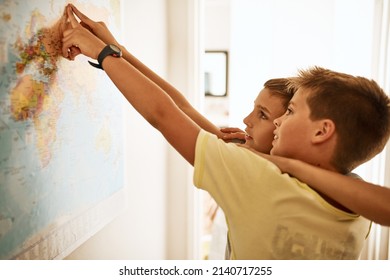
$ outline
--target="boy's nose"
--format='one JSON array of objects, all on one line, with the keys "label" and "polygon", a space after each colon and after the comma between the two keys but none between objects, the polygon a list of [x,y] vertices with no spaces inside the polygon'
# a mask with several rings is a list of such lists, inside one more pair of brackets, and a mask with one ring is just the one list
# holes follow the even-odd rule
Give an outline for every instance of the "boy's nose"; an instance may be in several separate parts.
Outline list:
[{"label": "boy's nose", "polygon": [[278,118],[274,119],[273,124],[276,126],[274,127],[279,127],[281,123],[281,118]]},{"label": "boy's nose", "polygon": [[248,115],[243,119],[243,123],[249,127],[250,127],[250,123],[249,118],[250,118],[250,114]]}]

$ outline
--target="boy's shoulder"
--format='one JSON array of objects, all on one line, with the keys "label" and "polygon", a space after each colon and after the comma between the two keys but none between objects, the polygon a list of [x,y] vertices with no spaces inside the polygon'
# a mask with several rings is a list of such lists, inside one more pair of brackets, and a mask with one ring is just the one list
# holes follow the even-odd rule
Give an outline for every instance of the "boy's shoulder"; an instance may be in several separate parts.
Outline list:
[{"label": "boy's shoulder", "polygon": [[222,140],[217,138],[215,135],[203,130],[202,129],[198,136],[196,147],[195,167],[199,167],[199,164],[216,170],[217,169],[222,172],[239,173],[241,172],[241,177],[244,173],[246,177],[251,178],[266,174],[274,174],[275,176],[279,176],[283,175],[279,168],[275,164],[254,152],[244,147],[242,147],[234,143],[227,143]]},{"label": "boy's shoulder", "polygon": [[361,178],[358,174],[351,172],[350,172],[346,174],[346,176],[357,179],[362,180],[363,180],[362,177]]}]

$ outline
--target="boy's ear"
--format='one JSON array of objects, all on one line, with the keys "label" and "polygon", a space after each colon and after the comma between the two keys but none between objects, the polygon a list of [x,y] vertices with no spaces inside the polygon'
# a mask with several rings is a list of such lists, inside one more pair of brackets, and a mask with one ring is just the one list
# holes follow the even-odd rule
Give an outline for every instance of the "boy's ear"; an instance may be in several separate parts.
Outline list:
[{"label": "boy's ear", "polygon": [[335,134],[336,130],[335,125],[333,121],[329,119],[326,119],[318,121],[318,125],[315,130],[313,135],[312,142],[316,144],[325,142],[326,141],[331,138]]}]

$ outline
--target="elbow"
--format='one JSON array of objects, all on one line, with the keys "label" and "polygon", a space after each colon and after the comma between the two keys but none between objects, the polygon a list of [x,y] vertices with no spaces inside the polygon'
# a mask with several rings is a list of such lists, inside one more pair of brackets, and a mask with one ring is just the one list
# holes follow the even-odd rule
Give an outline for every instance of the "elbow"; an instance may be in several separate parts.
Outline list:
[{"label": "elbow", "polygon": [[156,129],[160,131],[161,131],[166,124],[170,122],[170,118],[169,113],[168,111],[161,108],[161,106],[160,106],[151,114],[147,117],[145,119]]}]

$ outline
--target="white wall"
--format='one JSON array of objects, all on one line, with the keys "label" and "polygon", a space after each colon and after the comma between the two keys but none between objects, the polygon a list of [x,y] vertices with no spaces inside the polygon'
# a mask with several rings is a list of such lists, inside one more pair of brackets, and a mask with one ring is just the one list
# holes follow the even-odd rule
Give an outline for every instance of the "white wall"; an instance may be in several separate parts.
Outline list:
[{"label": "white wall", "polygon": [[[202,50],[202,42],[200,26],[201,22],[202,1],[198,0],[167,0],[168,28],[168,80],[185,95],[188,100],[196,107],[200,107],[200,99],[201,77],[200,54]],[[192,182],[192,169],[177,152],[170,147],[168,150],[167,171],[168,180],[167,183],[167,259],[195,259],[199,258],[200,234],[199,223],[198,219],[200,210],[196,201],[199,199],[199,190],[193,187]]]},{"label": "white wall", "polygon": [[[194,203],[197,191],[192,186],[192,168],[167,143],[160,133],[153,128],[129,105],[124,109],[126,113],[126,176],[127,208],[120,216],[72,253],[67,259],[191,259],[197,257],[197,239],[196,207]],[[199,96],[199,55],[199,25],[194,23],[199,20],[200,2],[196,0],[122,0],[123,21],[123,38],[122,43],[131,52],[159,75],[165,78],[186,95],[190,102],[195,103]]]},{"label": "white wall", "polygon": [[[230,0],[205,0],[204,15],[204,49],[207,51],[228,51],[228,55],[229,57],[230,43],[230,36],[231,32],[230,25],[230,15],[231,11],[230,4]],[[228,83],[227,92],[227,96],[221,97],[206,96],[204,99],[204,114],[211,122],[220,127],[224,127],[228,126],[229,118],[229,85]]]},{"label": "white wall", "polygon": [[374,1],[368,0],[237,0],[231,0],[231,44],[230,83],[231,97],[230,104],[234,104],[230,109],[230,125],[242,127],[242,120],[252,107],[253,101],[261,89],[264,82],[270,78],[283,77],[296,74],[297,69],[318,65],[339,71],[371,77],[373,7]]},{"label": "white wall", "polygon": [[206,50],[230,50],[230,15],[231,11],[230,4],[230,0],[205,0],[205,10],[204,17],[205,25],[204,32],[205,42],[204,40]]},{"label": "white wall", "polygon": [[[128,204],[125,212],[70,255],[68,259],[166,259],[166,174],[167,144],[160,134],[138,115],[131,106],[126,106],[125,110],[126,146],[126,187]],[[166,0],[151,0],[145,1],[127,0],[122,2],[123,8],[123,37],[121,42],[147,65],[162,76],[167,76],[167,29]]]}]

